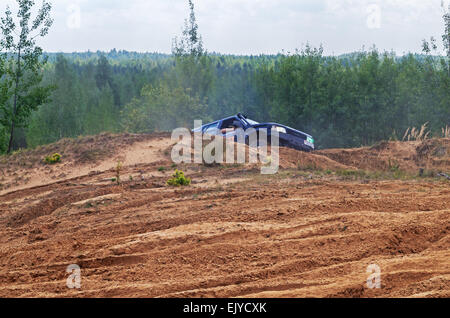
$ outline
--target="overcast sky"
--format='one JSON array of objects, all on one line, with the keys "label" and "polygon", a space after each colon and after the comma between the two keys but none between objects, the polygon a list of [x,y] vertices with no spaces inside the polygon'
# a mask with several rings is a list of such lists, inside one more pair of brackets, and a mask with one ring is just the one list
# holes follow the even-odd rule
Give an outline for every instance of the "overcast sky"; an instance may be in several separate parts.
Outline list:
[{"label": "overcast sky", "polygon": [[[441,4],[448,5],[450,0],[194,0],[199,28],[208,51],[213,52],[240,54],[278,53],[283,50],[292,51],[308,42],[314,46],[323,45],[326,54],[339,54],[351,52],[374,45],[383,50],[393,50],[400,54],[407,52],[420,52],[422,39],[432,36],[437,38],[441,47],[441,36],[444,30],[442,17],[445,12]],[[131,51],[170,53],[172,38],[180,34],[184,21],[189,15],[187,0],[50,0],[53,4],[53,17],[55,22],[48,36],[39,42],[45,51],[54,52],[62,52],[108,50],[115,48]],[[16,0],[1,0],[0,8],[3,13],[7,4],[14,4]],[[39,6],[41,1],[35,0]]]}]

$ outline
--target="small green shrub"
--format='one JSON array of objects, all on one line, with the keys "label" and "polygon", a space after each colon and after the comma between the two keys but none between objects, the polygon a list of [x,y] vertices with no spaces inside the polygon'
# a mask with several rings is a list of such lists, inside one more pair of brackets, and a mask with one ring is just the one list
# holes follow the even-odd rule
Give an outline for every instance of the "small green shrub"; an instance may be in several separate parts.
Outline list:
[{"label": "small green shrub", "polygon": [[170,186],[187,186],[191,184],[191,179],[184,176],[184,172],[177,169],[170,179],[166,182]]},{"label": "small green shrub", "polygon": [[62,156],[60,154],[56,153],[50,156],[47,156],[45,159],[45,163],[50,164],[55,164],[61,162],[61,160]]},{"label": "small green shrub", "polygon": [[159,167],[158,170],[160,172],[164,172],[166,170],[165,167]]}]

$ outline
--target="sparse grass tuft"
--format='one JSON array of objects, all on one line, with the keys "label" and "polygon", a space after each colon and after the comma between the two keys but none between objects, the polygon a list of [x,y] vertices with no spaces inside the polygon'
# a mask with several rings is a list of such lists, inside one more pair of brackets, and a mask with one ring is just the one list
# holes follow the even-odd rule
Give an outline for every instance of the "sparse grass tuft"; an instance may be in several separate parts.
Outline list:
[{"label": "sparse grass tuft", "polygon": [[433,178],[437,176],[437,172],[433,170],[420,169],[419,172],[418,177],[423,178]]},{"label": "sparse grass tuft", "polygon": [[410,179],[418,176],[408,174],[404,171],[399,169],[395,164],[392,169],[386,172],[380,171],[375,171],[353,170],[340,170],[336,171],[336,175],[346,180],[358,180],[362,179],[369,180],[387,180],[392,179],[399,180]]},{"label": "sparse grass tuft", "polygon": [[105,155],[101,149],[92,149],[82,150],[80,146],[75,146],[74,148],[74,152],[78,154],[78,158],[77,158],[79,162],[95,162],[99,160],[105,156]]},{"label": "sparse grass tuft", "polygon": [[396,173],[396,172],[400,171],[400,164],[395,160],[393,160],[389,159],[388,164],[389,171],[394,172],[392,173]]},{"label": "sparse grass tuft", "polygon": [[303,166],[299,160],[297,163],[297,169],[301,171],[320,171],[323,169],[318,168],[316,164],[317,163],[309,163]]},{"label": "sparse grass tuft", "polygon": [[117,163],[115,171],[116,171],[116,178],[115,178],[118,185],[120,184],[120,173],[123,167],[122,168],[122,164],[119,160],[118,163]]},{"label": "sparse grass tuft", "polygon": [[362,178],[366,178],[368,175],[365,171],[361,170],[347,170],[343,169],[345,170],[338,170],[336,171],[336,175],[348,180],[356,180]]}]

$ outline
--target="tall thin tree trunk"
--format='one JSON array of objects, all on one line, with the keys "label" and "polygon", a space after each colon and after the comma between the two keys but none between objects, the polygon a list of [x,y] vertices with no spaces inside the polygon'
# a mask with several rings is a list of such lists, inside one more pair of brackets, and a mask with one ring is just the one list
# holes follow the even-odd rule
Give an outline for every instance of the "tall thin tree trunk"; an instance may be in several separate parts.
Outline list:
[{"label": "tall thin tree trunk", "polygon": [[15,124],[15,119],[17,111],[17,101],[18,93],[19,79],[21,68],[20,62],[21,54],[21,49],[19,46],[18,57],[17,56],[18,69],[16,74],[15,87],[14,97],[13,112],[12,121],[11,126],[9,143],[7,153],[9,154],[11,153],[14,136]]}]

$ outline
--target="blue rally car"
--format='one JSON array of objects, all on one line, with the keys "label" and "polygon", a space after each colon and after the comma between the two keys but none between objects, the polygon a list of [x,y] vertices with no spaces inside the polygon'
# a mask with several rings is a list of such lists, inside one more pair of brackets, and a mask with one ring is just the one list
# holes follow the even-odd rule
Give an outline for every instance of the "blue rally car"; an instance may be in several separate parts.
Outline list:
[{"label": "blue rally car", "polygon": [[[257,133],[261,129],[266,129],[268,137],[270,141],[271,129],[273,128],[277,130],[279,134],[279,146],[291,148],[298,150],[309,152],[315,150],[314,139],[310,135],[292,128],[276,123],[259,123],[248,118],[240,112],[239,114],[204,125],[193,130],[193,132],[201,132],[204,134],[220,135],[226,138],[231,138],[233,137],[236,142],[238,140],[236,130],[240,128],[246,131],[251,128],[255,129]],[[245,140],[247,144],[249,139],[247,135]]]}]

